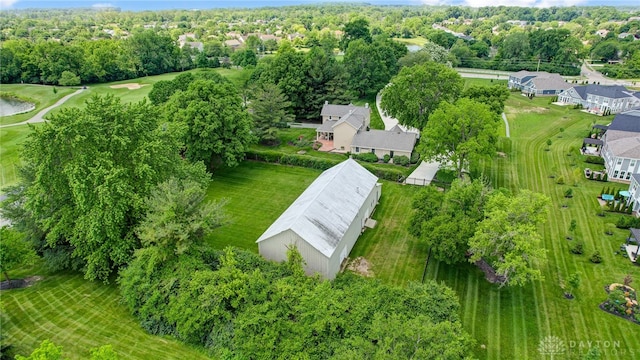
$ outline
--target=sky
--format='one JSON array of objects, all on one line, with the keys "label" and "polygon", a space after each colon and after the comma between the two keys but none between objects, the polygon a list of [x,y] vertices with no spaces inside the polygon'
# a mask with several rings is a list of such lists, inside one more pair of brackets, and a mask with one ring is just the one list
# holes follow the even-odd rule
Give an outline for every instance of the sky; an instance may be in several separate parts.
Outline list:
[{"label": "sky", "polygon": [[376,5],[463,5],[475,7],[504,5],[509,6],[543,7],[580,5],[635,6],[640,5],[639,0],[189,0],[184,2],[173,0],[0,0],[0,10],[9,9],[95,7],[114,6],[126,11],[156,10],[165,9],[202,9],[228,7],[250,7],[281,6],[333,2],[364,2]]}]

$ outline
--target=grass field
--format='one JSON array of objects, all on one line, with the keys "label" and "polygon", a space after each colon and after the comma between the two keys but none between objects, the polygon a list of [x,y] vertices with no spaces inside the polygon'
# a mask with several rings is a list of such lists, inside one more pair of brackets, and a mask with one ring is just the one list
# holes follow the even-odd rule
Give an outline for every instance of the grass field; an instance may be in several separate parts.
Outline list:
[{"label": "grass field", "polygon": [[[28,124],[4,128],[0,128],[0,137],[1,141],[0,152],[0,190],[6,186],[14,184],[18,180],[17,173],[20,163],[19,152],[21,144],[24,142],[31,130]],[[39,126],[37,123],[31,126]]]},{"label": "grass field", "polygon": [[34,102],[35,106],[34,110],[25,113],[0,117],[0,125],[12,124],[24,121],[30,118],[45,108],[52,105],[61,98],[77,90],[69,87],[55,87],[56,92],[53,91],[54,87],[52,86],[25,84],[2,84],[0,87],[1,92],[13,93],[23,98],[29,99]]},{"label": "grass field", "polygon": [[81,275],[65,273],[49,273],[41,267],[25,269],[12,275],[18,277],[37,274],[44,278],[29,288],[3,291],[1,296],[2,334],[6,336],[7,342],[13,344],[15,354],[27,355],[44,340],[48,339],[63,347],[65,358],[74,359],[88,359],[89,350],[110,343],[115,351],[122,359],[207,359],[201,349],[196,349],[172,339],[151,335],[145,332],[122,304],[117,286],[87,281]]}]

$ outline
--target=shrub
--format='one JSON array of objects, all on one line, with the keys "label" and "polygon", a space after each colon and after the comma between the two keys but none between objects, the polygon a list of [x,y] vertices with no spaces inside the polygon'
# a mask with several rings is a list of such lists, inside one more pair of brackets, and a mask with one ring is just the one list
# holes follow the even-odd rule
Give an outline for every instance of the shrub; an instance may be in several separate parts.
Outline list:
[{"label": "shrub", "polygon": [[565,183],[565,181],[563,176],[560,176],[556,181],[556,183],[560,185],[564,185]]},{"label": "shrub", "polygon": [[571,253],[581,255],[579,254],[583,254],[584,250],[584,246],[582,242],[581,241],[577,241],[571,246],[570,251]]},{"label": "shrub", "polygon": [[397,156],[396,155],[393,159],[393,163],[398,165],[405,166],[409,165],[410,161],[410,160],[407,156],[401,155]]},{"label": "shrub", "polygon": [[588,163],[604,165],[605,163],[604,159],[603,158],[598,156],[594,156],[588,155],[587,157],[586,155],[585,161]]},{"label": "shrub", "polygon": [[356,154],[356,159],[363,161],[372,163],[377,162],[379,160],[376,154],[370,153],[361,153],[357,155]]},{"label": "shrub", "polygon": [[597,250],[596,252],[594,252],[590,258],[590,261],[593,263],[601,263],[602,261],[602,257]]},{"label": "shrub", "polygon": [[383,161],[384,163],[388,163],[390,160],[391,159],[389,155],[387,154],[386,153],[383,157]]},{"label": "shrub", "polygon": [[568,188],[564,193],[564,197],[567,198],[572,198],[573,196],[573,192],[571,188]]},{"label": "shrub", "polygon": [[414,151],[411,155],[410,162],[412,164],[416,164],[420,159],[420,155],[419,153]]},{"label": "shrub", "polygon": [[623,229],[636,228],[640,228],[640,218],[638,218],[630,216],[621,216],[616,223],[616,227]]}]

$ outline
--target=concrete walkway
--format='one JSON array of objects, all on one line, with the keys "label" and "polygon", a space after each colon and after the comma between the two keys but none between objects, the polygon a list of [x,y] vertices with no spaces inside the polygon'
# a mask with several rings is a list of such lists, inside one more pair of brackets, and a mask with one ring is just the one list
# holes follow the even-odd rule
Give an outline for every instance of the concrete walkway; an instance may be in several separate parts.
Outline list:
[{"label": "concrete walkway", "polygon": [[29,119],[25,121],[13,124],[1,125],[0,128],[23,125],[30,123],[36,123],[43,122],[46,120],[44,117],[49,111],[60,106],[72,97],[84,91],[84,89],[80,88],[75,92],[71,94],[65,96],[59,100],[54,104],[42,110],[35,115]]},{"label": "concrete walkway", "polygon": [[506,133],[506,137],[509,138],[510,136],[510,130],[508,121],[504,112],[501,115],[502,118],[504,122],[505,126]]},{"label": "concrete walkway", "polygon": [[[416,169],[409,175],[405,181],[406,184],[409,184],[423,186],[429,185],[435,176],[441,164],[437,162],[428,162],[422,161]],[[381,95],[379,92],[376,97],[376,107],[385,126],[385,130],[389,130],[398,124],[398,120],[387,115],[381,108],[380,101],[381,103]],[[419,134],[418,130],[414,128],[407,128],[402,125],[398,125],[406,132],[414,132]]]}]

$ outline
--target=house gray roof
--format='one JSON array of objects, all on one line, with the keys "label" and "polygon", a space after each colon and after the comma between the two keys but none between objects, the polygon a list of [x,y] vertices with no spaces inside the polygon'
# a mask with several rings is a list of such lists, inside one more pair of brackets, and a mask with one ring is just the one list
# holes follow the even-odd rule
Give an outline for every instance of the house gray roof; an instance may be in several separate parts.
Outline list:
[{"label": "house gray roof", "polygon": [[640,109],[635,109],[624,112],[615,115],[614,119],[608,127],[608,131],[612,130],[616,130],[620,131],[640,133]]},{"label": "house gray roof", "polygon": [[522,70],[512,74],[511,76],[522,79],[522,78],[529,77],[547,77],[552,74],[544,71],[536,72],[524,70]]},{"label": "house gray roof", "polygon": [[351,112],[340,118],[332,127],[335,127],[345,122],[349,124],[357,130],[361,129],[365,124],[365,120],[364,116],[360,114],[356,114],[355,112]]},{"label": "house gray roof", "polygon": [[316,129],[316,132],[333,132],[333,127],[337,122],[337,120],[328,120],[326,121]]},{"label": "house gray roof", "polygon": [[606,136],[606,143],[612,155],[618,157],[636,159],[640,159],[640,134],[632,132],[619,131],[613,130],[608,130]]},{"label": "house gray roof", "polygon": [[387,150],[411,152],[415,145],[417,134],[411,132],[397,131],[372,130],[368,131],[359,131],[354,137],[351,146],[354,147],[361,147],[375,149],[382,149]]},{"label": "house gray roof", "polygon": [[631,91],[620,85],[606,85],[588,84],[590,85],[576,86],[573,87],[582,99],[586,100],[588,94],[610,98],[623,98],[632,96],[636,96],[636,92]]},{"label": "house gray roof", "polygon": [[640,183],[640,173],[633,173],[631,177],[636,181],[634,182]]},{"label": "house gray roof", "polygon": [[378,178],[352,159],[349,159],[323,172],[260,237],[256,242],[260,242],[289,230],[294,232],[326,257],[331,257],[360,210],[368,196],[377,184]]},{"label": "house gray roof", "polygon": [[350,113],[356,114],[361,116],[366,117],[370,115],[370,109],[368,106],[364,107],[356,106],[352,104],[347,105],[343,105],[329,104],[326,101],[322,108],[321,112],[321,116],[335,116],[342,117]]},{"label": "house gray roof", "polygon": [[532,82],[536,89],[543,90],[541,89],[550,90],[566,90],[572,86],[564,80],[560,75],[556,74],[549,74],[556,76],[542,77],[535,77],[528,82]]}]

